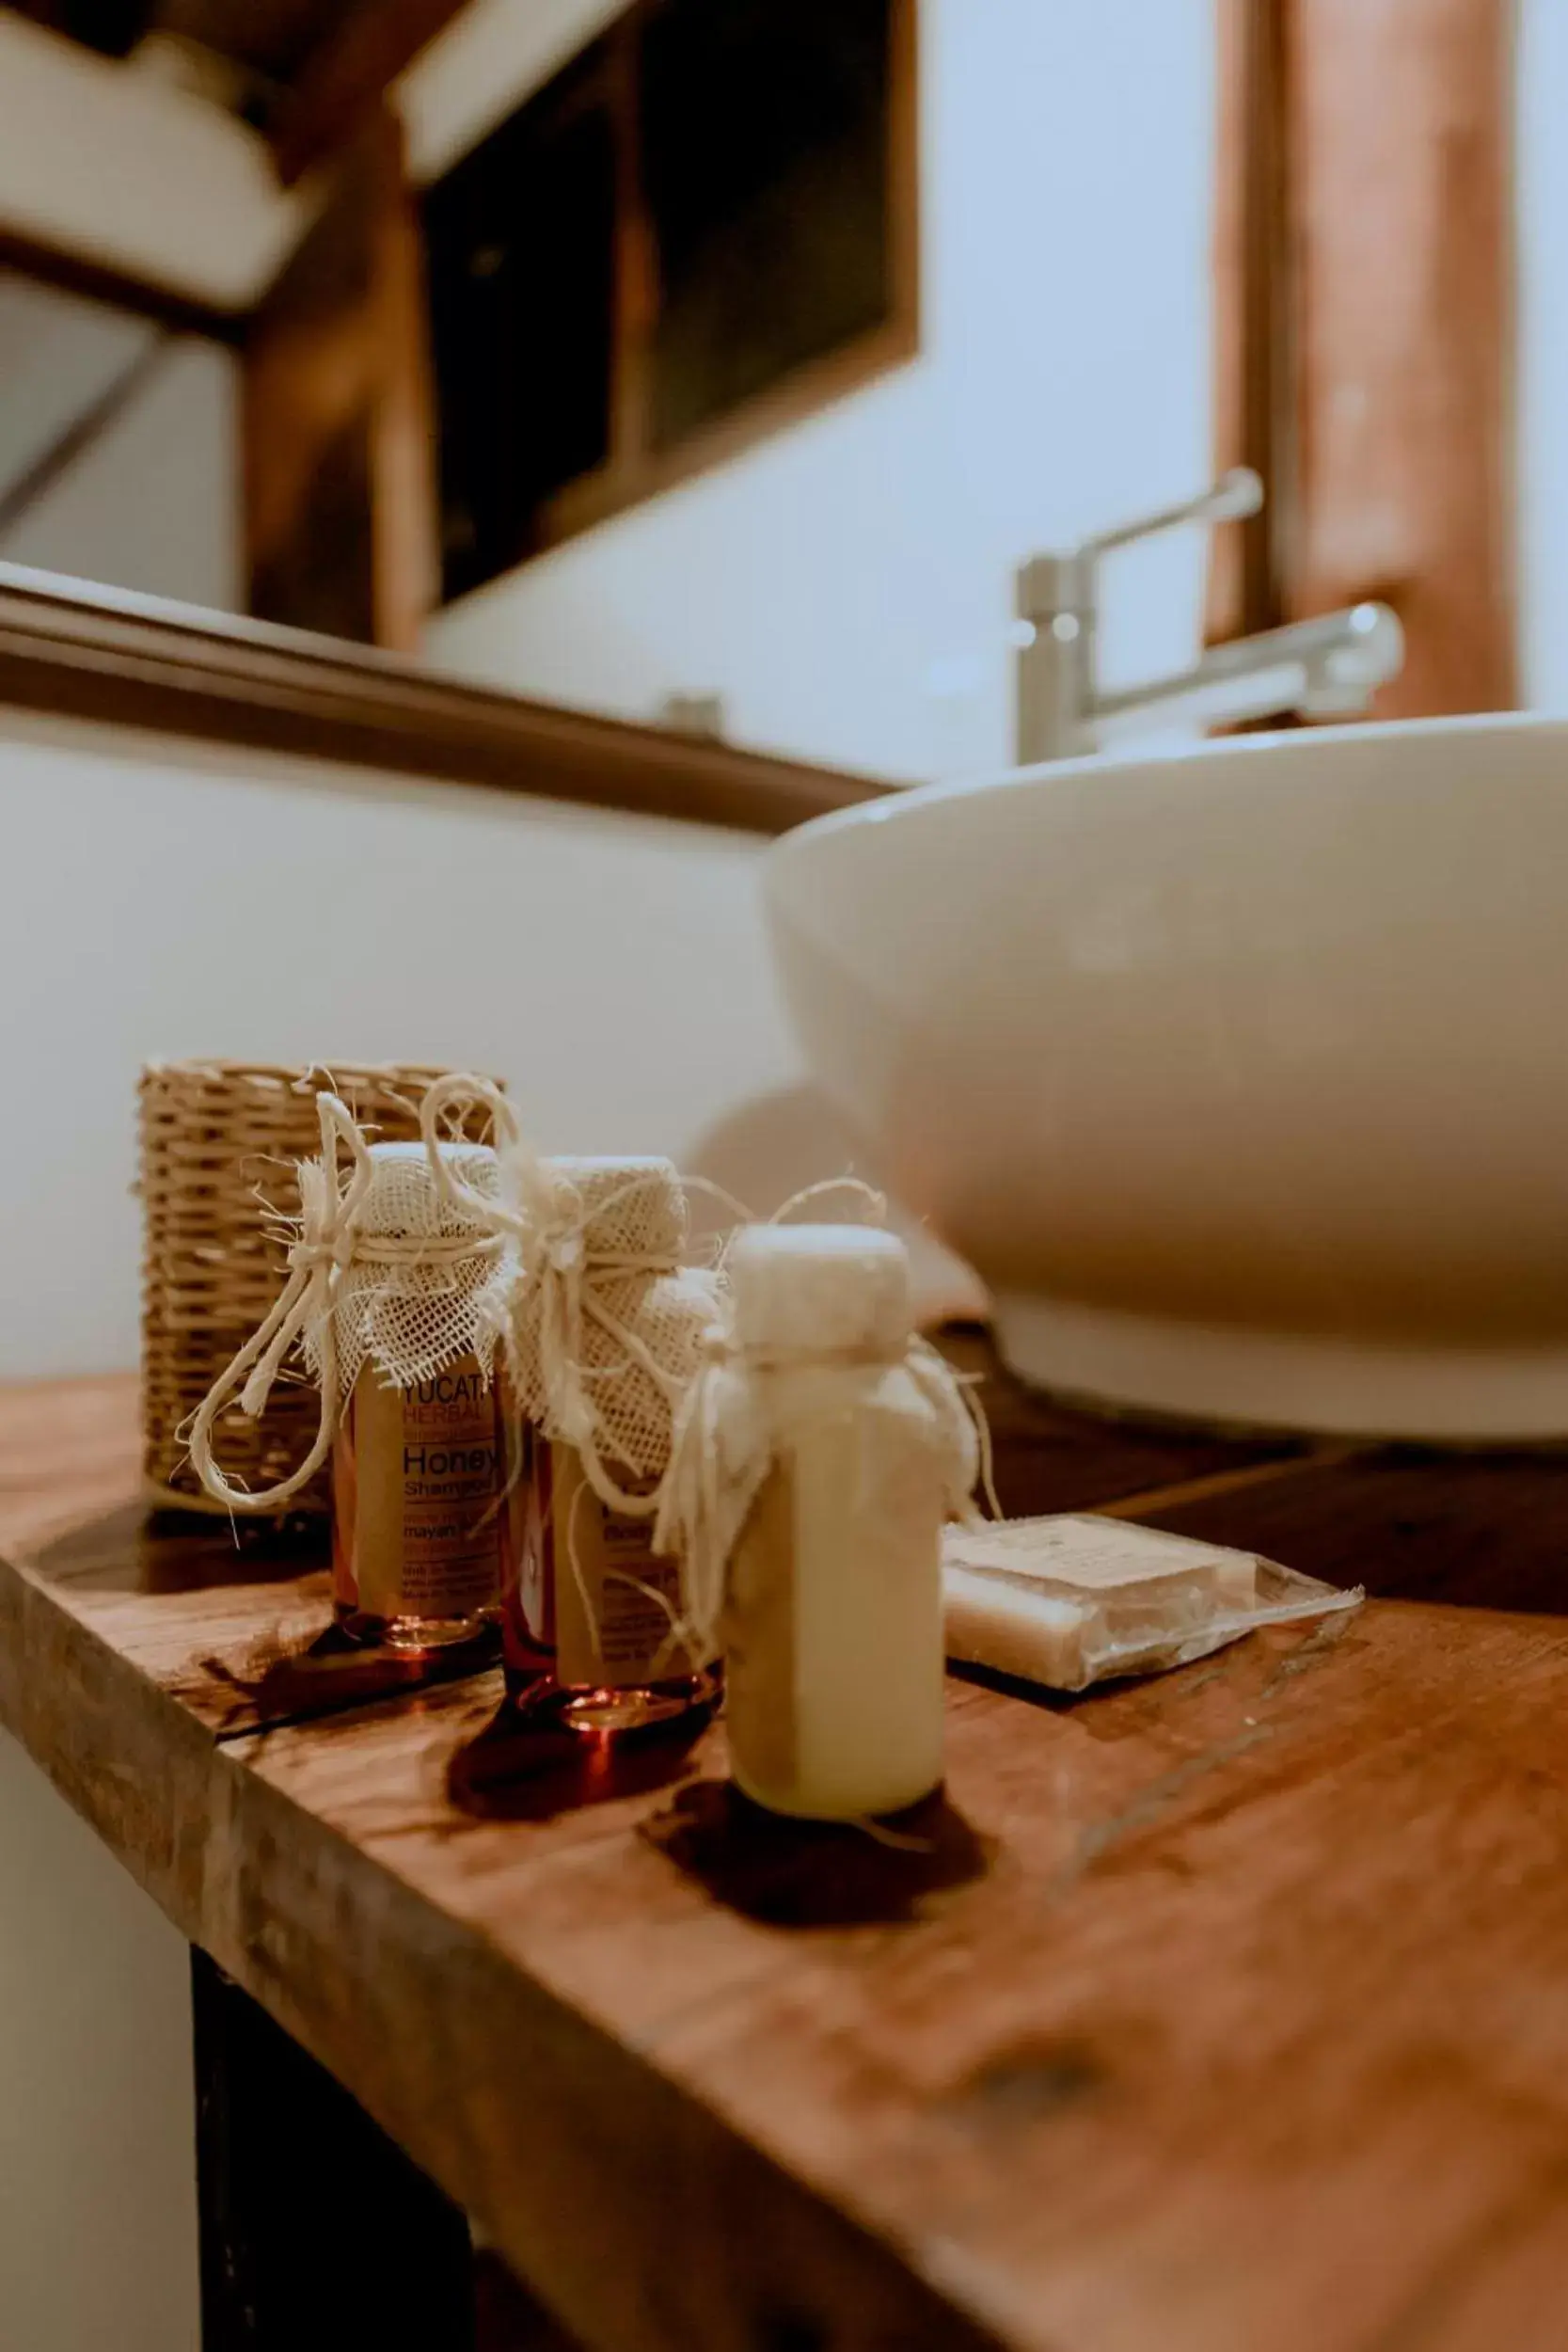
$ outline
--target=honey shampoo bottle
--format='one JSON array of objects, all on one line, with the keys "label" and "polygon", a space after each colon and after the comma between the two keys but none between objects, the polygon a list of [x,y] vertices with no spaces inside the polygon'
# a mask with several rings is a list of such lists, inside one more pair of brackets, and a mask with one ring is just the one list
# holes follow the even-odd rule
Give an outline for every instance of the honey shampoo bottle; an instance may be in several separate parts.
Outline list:
[{"label": "honey shampoo bottle", "polygon": [[[499,1320],[514,1271],[506,1237],[436,1182],[434,1166],[449,1167],[467,1200],[482,1201],[495,1190],[497,1155],[489,1145],[445,1141],[433,1145],[369,1144],[341,1100],[321,1094],[322,1158],[299,1165],[301,1210],[289,1255],[289,1281],[267,1319],[215,1384],[192,1423],[191,1458],[207,1491],[235,1512],[277,1513],[332,1455],[334,1591],[339,1615],[358,1634],[420,1651],[470,1639],[497,1615],[515,1554],[506,1455],[508,1420],[496,1374]],[[317,1381],[321,1399],[317,1439],[291,1477],[260,1493],[234,1487],[214,1458],[218,1416],[236,1393],[242,1411],[260,1413],[275,1378],[297,1348]]]},{"label": "honey shampoo bottle", "polygon": [[[496,1614],[514,1569],[515,1493],[509,1491],[503,1381],[496,1375],[494,1317],[484,1318],[497,1284],[497,1244],[486,1227],[437,1191],[421,1143],[370,1146],[372,1176],[360,1216],[355,1276],[338,1300],[340,1363],[359,1365],[344,1398],[333,1452],[334,1601],[352,1630],[396,1647],[428,1649],[473,1639]],[[443,1142],[437,1147],[467,1187],[484,1193],[495,1185],[495,1154],[489,1146]]]}]

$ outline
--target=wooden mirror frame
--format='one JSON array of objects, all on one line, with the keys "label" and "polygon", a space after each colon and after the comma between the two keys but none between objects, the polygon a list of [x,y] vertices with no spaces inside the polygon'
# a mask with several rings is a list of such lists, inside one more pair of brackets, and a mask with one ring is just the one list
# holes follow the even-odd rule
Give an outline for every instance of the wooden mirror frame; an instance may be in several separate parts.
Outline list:
[{"label": "wooden mirror frame", "polygon": [[1217,533],[1208,616],[1212,641],[1264,628],[1370,596],[1392,603],[1406,630],[1406,665],[1373,706],[1384,718],[1506,708],[1517,702],[1514,433],[1514,0],[1218,0],[1219,112],[1215,279],[1217,464],[1255,466],[1269,491],[1262,515]]}]

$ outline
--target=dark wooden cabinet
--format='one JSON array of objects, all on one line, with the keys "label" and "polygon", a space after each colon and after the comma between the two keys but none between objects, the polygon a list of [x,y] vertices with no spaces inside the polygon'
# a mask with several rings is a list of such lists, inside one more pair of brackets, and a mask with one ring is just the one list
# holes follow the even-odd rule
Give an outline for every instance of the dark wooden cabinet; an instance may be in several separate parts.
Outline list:
[{"label": "dark wooden cabinet", "polygon": [[443,592],[450,599],[832,399],[914,351],[918,332],[914,0],[641,0],[451,169],[423,200],[439,425]]}]

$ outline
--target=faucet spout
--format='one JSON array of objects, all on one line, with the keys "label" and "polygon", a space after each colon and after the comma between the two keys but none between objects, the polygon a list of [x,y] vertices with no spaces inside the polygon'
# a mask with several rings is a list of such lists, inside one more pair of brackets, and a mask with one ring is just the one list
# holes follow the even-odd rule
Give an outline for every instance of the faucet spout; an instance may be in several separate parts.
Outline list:
[{"label": "faucet spout", "polygon": [[1367,602],[1212,647],[1188,670],[1130,688],[1101,692],[1094,697],[1092,719],[1098,741],[1123,731],[1179,717],[1218,725],[1295,710],[1310,716],[1350,716],[1363,709],[1376,689],[1397,675],[1403,661],[1403,630],[1396,613],[1385,603]]},{"label": "faucet spout", "polygon": [[1018,571],[1017,759],[1022,766],[1095,751],[1111,736],[1182,718],[1216,724],[1295,711],[1313,716],[1347,716],[1362,709],[1377,688],[1397,674],[1403,660],[1403,633],[1396,614],[1382,603],[1367,602],[1211,648],[1191,668],[1128,688],[1103,691],[1098,677],[1099,565],[1106,553],[1183,522],[1209,524],[1256,512],[1263,495],[1257,476],[1242,469],[1198,498],[1087,541],[1067,552],[1035,557]]}]

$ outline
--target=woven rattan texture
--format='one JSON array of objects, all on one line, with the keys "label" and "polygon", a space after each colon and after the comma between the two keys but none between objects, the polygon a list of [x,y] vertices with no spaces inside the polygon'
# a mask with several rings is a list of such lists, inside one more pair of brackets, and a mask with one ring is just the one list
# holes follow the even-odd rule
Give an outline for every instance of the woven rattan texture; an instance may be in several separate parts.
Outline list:
[{"label": "woven rattan texture", "polygon": [[[144,1469],[150,1493],[159,1502],[212,1509],[193,1474],[178,1434],[227,1364],[262,1321],[286,1278],[285,1245],[262,1205],[288,1216],[299,1209],[293,1165],[321,1150],[315,1094],[322,1086],[336,1089],[372,1140],[417,1140],[420,1102],[440,1071],[418,1066],[315,1065],[304,1068],[216,1061],[150,1064],[140,1078],[140,1187],[144,1207],[143,1321]],[[219,1423],[216,1450],[227,1470],[254,1490],[278,1483],[309,1451],[319,1415],[316,1390],[296,1371],[277,1385],[264,1410],[254,1422],[232,1407]],[[289,1506],[294,1513],[326,1514],[331,1504],[325,1471]]]}]

